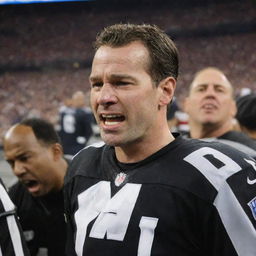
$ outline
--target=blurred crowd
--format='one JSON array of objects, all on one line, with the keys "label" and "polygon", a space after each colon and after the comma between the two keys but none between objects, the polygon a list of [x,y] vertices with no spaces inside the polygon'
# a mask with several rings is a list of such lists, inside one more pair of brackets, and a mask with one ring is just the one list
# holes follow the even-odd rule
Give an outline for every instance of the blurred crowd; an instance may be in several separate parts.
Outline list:
[{"label": "blurred crowd", "polygon": [[[185,96],[189,85],[195,72],[206,66],[215,66],[221,69],[229,77],[238,95],[242,88],[256,88],[256,77],[255,73],[256,59],[255,45],[256,39],[256,34],[251,32],[232,33],[215,36],[186,36],[186,31],[190,31],[217,26],[221,24],[236,24],[240,21],[244,23],[255,22],[256,10],[254,1],[229,1],[201,6],[196,5],[185,8],[181,6],[172,7],[171,3],[157,6],[153,5],[144,6],[143,2],[135,8],[123,8],[116,6],[105,8],[96,7],[91,4],[70,8],[67,4],[66,8],[59,9],[55,6],[40,9],[34,6],[17,8],[5,7],[0,10],[0,38],[1,42],[0,53],[0,136],[2,137],[7,128],[12,124],[26,117],[43,117],[56,124],[58,120],[58,110],[65,99],[70,97],[77,90],[89,91],[88,75],[90,71],[88,67],[93,54],[92,45],[96,32],[105,26],[116,22],[153,23],[172,34],[180,52],[180,74],[176,94],[177,99],[181,101]],[[182,37],[176,31],[185,31]]]}]

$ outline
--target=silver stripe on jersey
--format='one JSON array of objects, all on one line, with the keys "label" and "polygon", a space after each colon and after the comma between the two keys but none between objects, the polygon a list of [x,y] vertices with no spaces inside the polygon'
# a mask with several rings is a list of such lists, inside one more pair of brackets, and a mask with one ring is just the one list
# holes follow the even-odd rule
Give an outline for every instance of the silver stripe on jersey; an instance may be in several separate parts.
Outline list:
[{"label": "silver stripe on jersey", "polygon": [[[241,170],[241,167],[229,157],[221,152],[215,149],[207,147],[203,147],[193,152],[183,159],[192,165],[202,173],[218,192],[214,202],[214,204],[218,211],[222,220],[224,226],[239,256],[249,256],[256,255],[256,248],[255,244],[256,238],[256,231],[248,217],[241,206],[227,182],[226,183],[227,178]],[[217,168],[209,161],[204,156],[210,154],[212,155],[224,164],[221,168]]]},{"label": "silver stripe on jersey", "polygon": [[224,225],[238,254],[240,256],[249,256],[256,255],[256,248],[255,244],[256,238],[256,232],[251,222],[241,206],[227,182],[224,183],[219,192],[214,202],[214,204],[218,210]]},{"label": "silver stripe on jersey", "polygon": [[237,149],[238,150],[245,153],[246,154],[256,159],[256,151],[253,149],[239,142],[225,139],[213,138],[206,138],[202,139],[199,140],[201,140],[210,142],[214,141],[215,142],[219,142],[230,146]]},{"label": "silver stripe on jersey", "polygon": [[[20,256],[24,256],[24,254],[21,239],[20,234],[16,221],[15,217],[13,215],[9,215],[6,219],[7,219],[7,223],[9,230],[13,246],[15,254],[15,255]],[[14,205],[8,196],[7,192],[5,190],[1,184],[0,185],[0,200],[1,200],[5,211],[10,211],[15,209],[15,207]]]},{"label": "silver stripe on jersey", "polygon": [[90,145],[89,145],[82,149],[72,157],[72,160],[82,151],[87,148],[92,147],[99,148],[105,145],[105,142],[101,141],[99,141],[94,143]]}]

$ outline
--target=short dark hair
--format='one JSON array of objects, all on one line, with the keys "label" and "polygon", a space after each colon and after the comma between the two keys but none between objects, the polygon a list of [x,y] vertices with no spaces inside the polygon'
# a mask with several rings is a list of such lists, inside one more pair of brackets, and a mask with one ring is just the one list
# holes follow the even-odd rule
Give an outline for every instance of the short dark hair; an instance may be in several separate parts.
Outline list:
[{"label": "short dark hair", "polygon": [[240,124],[250,130],[256,130],[256,93],[252,93],[244,96],[239,97],[236,102],[237,106],[237,111],[236,118]]},{"label": "short dark hair", "polygon": [[38,140],[47,145],[50,145],[56,143],[60,143],[60,139],[57,133],[54,128],[53,124],[43,119],[39,118],[28,118],[23,120],[18,124],[21,125],[27,126],[31,127],[37,139]]},{"label": "short dark hair", "polygon": [[132,42],[137,41],[142,42],[149,52],[150,62],[148,66],[148,71],[151,76],[152,80],[158,84],[160,81],[169,76],[171,76],[177,79],[179,66],[178,51],[174,43],[165,32],[160,29],[155,25],[141,24],[143,25],[129,24],[117,24],[104,28],[103,31],[96,37],[95,46],[94,44],[96,50],[102,46],[119,47],[127,45]]}]

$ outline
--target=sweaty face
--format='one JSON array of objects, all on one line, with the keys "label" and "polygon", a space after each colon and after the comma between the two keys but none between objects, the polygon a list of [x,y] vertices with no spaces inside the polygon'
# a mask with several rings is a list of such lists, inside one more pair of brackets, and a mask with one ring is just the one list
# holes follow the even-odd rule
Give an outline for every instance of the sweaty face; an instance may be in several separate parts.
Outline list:
[{"label": "sweaty face", "polygon": [[42,196],[55,189],[55,185],[57,180],[57,177],[52,169],[52,165],[54,161],[52,152],[51,148],[44,145],[39,142],[34,135],[33,131],[30,127],[26,126],[18,126],[8,132],[5,138],[4,143],[4,151],[5,157],[11,166],[14,173],[18,178],[26,187],[30,193],[34,196]]},{"label": "sweaty face", "polygon": [[207,125],[212,124],[220,126],[227,121],[230,121],[235,114],[236,109],[235,107],[235,103],[232,96],[232,88],[230,84],[226,78],[223,74],[215,70],[210,69],[200,72],[193,82],[191,86],[190,94],[185,102],[185,110],[189,115],[191,121],[200,125]]},{"label": "sweaty face", "polygon": [[116,48],[112,48],[107,46],[103,46],[98,49],[93,60],[92,71],[90,76],[91,90],[91,105],[97,121],[100,127],[102,139],[108,144],[116,146],[120,146],[146,139],[149,136],[154,136],[154,121],[157,117],[158,107],[158,95],[156,86],[152,82],[150,75],[147,73],[146,68],[148,60],[148,51],[140,42],[134,42],[126,46]]}]

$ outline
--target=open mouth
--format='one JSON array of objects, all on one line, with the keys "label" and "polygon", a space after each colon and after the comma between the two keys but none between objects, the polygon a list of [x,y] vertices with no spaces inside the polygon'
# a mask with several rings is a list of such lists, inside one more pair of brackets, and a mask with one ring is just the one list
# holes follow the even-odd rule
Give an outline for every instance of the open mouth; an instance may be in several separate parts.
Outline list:
[{"label": "open mouth", "polygon": [[39,183],[35,180],[25,180],[27,181],[23,181],[23,183],[27,188],[30,192],[34,192],[38,189],[39,185]]},{"label": "open mouth", "polygon": [[214,104],[209,104],[211,103],[207,104],[204,104],[202,108],[206,110],[213,110],[217,108]]},{"label": "open mouth", "polygon": [[104,122],[104,124],[109,126],[118,124],[119,123],[125,120],[125,117],[123,115],[113,114],[104,114],[100,115],[100,120]]}]

